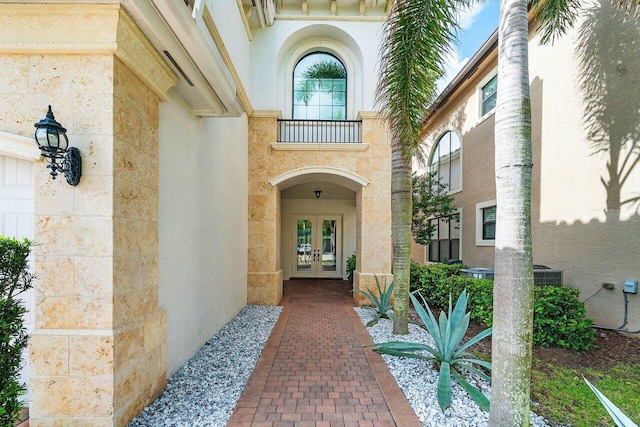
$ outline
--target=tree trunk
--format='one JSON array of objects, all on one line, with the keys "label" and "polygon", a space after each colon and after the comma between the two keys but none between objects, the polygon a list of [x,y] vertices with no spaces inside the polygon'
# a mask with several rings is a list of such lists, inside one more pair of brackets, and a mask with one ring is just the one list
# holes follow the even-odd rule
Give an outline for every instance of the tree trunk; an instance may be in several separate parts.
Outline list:
[{"label": "tree trunk", "polygon": [[411,178],[412,170],[410,162],[405,159],[402,153],[399,140],[394,135],[392,142],[391,210],[392,216],[392,239],[393,253],[394,297],[393,310],[394,314],[393,333],[403,335],[408,334],[409,284],[411,237],[412,207],[412,185]]},{"label": "tree trunk", "polygon": [[499,46],[498,97],[495,118],[495,160],[497,215],[496,226],[493,335],[492,354],[492,387],[489,426],[529,426],[530,381],[532,354],[533,284],[531,230],[531,176],[532,162],[531,139],[531,116],[528,69],[528,25],[526,0],[502,0],[499,29]]}]

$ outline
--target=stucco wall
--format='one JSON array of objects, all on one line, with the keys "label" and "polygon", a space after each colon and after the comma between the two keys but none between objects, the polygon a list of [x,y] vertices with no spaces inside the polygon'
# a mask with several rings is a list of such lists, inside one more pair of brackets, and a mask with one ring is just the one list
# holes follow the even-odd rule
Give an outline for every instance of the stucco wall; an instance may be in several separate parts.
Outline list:
[{"label": "stucco wall", "polygon": [[246,304],[247,240],[247,117],[197,119],[178,96],[170,92],[171,101],[160,105],[160,201],[159,214],[160,266],[159,294],[160,306],[167,310],[167,323],[168,371],[173,374],[208,339],[233,317]]},{"label": "stucco wall", "polygon": [[351,116],[347,119],[355,119],[359,110],[374,110],[374,97],[377,80],[377,69],[380,22],[328,21],[316,21],[310,22],[300,21],[276,20],[273,26],[262,29],[254,29],[254,38],[250,46],[250,65],[252,70],[256,70],[247,86],[254,108],[271,110],[278,109],[284,113],[291,102],[286,96],[288,84],[286,73],[286,65],[296,50],[306,43],[315,43],[319,47],[323,41],[331,42],[345,49],[355,68],[355,75],[348,75],[348,79],[354,81],[353,106],[348,106]]},{"label": "stucco wall", "polygon": [[[626,23],[610,11],[596,12],[590,19],[550,46],[539,46],[539,36],[532,36],[529,46],[532,117],[533,168],[532,205],[533,262],[564,270],[564,285],[580,289],[582,301],[601,290],[603,281],[613,283],[615,290],[603,290],[586,304],[589,315],[600,325],[617,326],[623,322],[623,279],[640,280],[640,266],[637,255],[640,251],[640,207],[638,202],[623,203],[640,194],[640,169],[635,163],[638,159],[640,100],[627,94],[639,92],[640,57],[637,45],[640,29],[632,23]],[[493,267],[493,247],[476,246],[476,204],[495,199],[493,152],[493,115],[479,122],[477,86],[495,69],[496,60],[487,60],[466,84],[459,89],[429,125],[427,141],[431,148],[444,129],[454,129],[462,136],[463,190],[456,195],[456,204],[462,207],[462,260],[469,266]],[[640,295],[629,295],[629,329],[640,329]],[[594,64],[580,65],[585,53],[598,55]],[[578,35],[581,31],[589,37],[581,40]],[[595,52],[596,41],[603,49]]]}]

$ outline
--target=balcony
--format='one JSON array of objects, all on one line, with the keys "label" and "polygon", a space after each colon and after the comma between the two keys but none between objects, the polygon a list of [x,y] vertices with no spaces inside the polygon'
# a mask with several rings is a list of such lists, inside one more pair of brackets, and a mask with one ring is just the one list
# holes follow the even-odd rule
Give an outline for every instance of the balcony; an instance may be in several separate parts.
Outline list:
[{"label": "balcony", "polygon": [[306,120],[284,119],[278,119],[278,143],[362,143],[362,120]]}]

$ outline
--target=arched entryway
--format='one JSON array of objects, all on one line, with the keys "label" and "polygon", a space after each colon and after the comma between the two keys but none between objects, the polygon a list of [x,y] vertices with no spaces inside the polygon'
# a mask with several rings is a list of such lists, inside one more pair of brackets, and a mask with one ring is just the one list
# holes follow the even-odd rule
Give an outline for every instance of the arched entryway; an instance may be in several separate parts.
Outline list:
[{"label": "arched entryway", "polygon": [[293,278],[324,278],[341,279],[346,278],[346,258],[356,252],[357,220],[357,194],[368,184],[367,180],[355,174],[335,168],[321,167],[306,167],[285,173],[269,182],[278,188],[280,195],[280,258],[284,281]]}]

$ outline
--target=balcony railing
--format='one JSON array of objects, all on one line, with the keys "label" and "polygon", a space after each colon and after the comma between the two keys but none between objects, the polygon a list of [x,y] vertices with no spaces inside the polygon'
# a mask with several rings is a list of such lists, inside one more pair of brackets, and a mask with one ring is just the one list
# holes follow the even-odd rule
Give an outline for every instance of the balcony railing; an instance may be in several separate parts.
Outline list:
[{"label": "balcony railing", "polygon": [[362,143],[362,120],[310,120],[278,119],[278,142],[287,143]]}]

